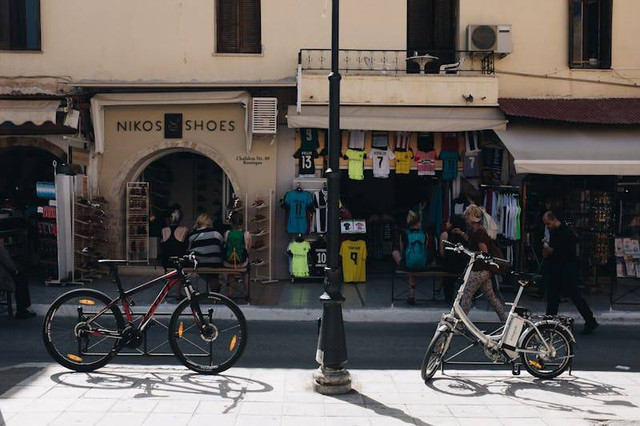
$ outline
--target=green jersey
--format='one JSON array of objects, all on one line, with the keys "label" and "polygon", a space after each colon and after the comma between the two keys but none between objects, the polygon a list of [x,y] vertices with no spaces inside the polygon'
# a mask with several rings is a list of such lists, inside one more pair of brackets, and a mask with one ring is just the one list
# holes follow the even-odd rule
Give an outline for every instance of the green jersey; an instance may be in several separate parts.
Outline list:
[{"label": "green jersey", "polygon": [[308,277],[309,273],[308,254],[311,249],[311,247],[308,241],[304,241],[300,242],[296,241],[292,241],[288,247],[288,252],[292,255],[290,267],[292,277]]},{"label": "green jersey", "polygon": [[345,154],[348,159],[348,170],[349,178],[353,180],[364,180],[364,159],[366,155],[364,151],[348,149]]}]

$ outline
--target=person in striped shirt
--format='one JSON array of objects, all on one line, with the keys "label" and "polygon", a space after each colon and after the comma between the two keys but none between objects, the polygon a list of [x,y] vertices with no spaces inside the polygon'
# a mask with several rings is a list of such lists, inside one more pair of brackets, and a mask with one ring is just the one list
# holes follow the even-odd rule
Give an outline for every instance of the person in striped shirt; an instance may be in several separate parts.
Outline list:
[{"label": "person in striped shirt", "polygon": [[[210,215],[206,213],[202,213],[198,217],[188,240],[188,252],[196,255],[199,267],[223,267],[223,238],[221,234],[213,229],[213,221]],[[216,292],[220,291],[220,284],[217,275],[209,275],[201,274],[208,284],[210,290]]]}]

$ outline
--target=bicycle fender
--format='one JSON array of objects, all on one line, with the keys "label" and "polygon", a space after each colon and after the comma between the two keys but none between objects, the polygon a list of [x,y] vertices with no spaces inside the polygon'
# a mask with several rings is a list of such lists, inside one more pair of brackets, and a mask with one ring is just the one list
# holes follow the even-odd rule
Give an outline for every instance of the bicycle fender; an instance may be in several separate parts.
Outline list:
[{"label": "bicycle fender", "polygon": [[[575,344],[576,340],[572,332],[568,328],[556,321],[550,320],[543,320],[534,323],[535,326],[538,327],[545,325],[551,325],[565,333],[567,337],[571,340],[571,342]],[[528,326],[521,335],[518,341],[517,345],[518,349],[522,347],[524,340],[531,332],[535,332],[535,330],[532,326]]]}]

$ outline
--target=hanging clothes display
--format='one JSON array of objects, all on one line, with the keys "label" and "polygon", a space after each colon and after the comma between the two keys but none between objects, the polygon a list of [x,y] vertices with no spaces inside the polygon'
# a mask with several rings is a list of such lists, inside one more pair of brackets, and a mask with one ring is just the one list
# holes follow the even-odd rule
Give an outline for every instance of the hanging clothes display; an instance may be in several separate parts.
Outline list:
[{"label": "hanging clothes display", "polygon": [[325,268],[327,265],[327,244],[326,240],[322,236],[318,240],[314,241],[311,245],[311,251],[310,255],[311,261],[311,272],[314,276],[321,277],[325,275]]},{"label": "hanging clothes display", "polygon": [[315,151],[318,149],[319,145],[318,129],[306,128],[300,128],[301,145],[300,149],[307,151],[311,151],[311,150]]},{"label": "hanging clothes display", "polygon": [[417,172],[419,176],[431,176],[435,175],[435,169],[436,151],[432,150],[427,152],[421,151],[417,151],[415,154],[415,160],[417,164]]},{"label": "hanging clothes display", "polygon": [[364,150],[365,146],[365,131],[361,130],[351,130],[349,134],[349,141],[348,148],[351,149]]},{"label": "hanging clothes display", "polygon": [[308,255],[311,249],[311,246],[308,241],[295,239],[295,240],[290,242],[288,246],[287,251],[291,258],[290,271],[292,276],[298,278],[310,276],[309,271]]},{"label": "hanging clothes display", "polygon": [[433,133],[429,132],[422,132],[418,133],[417,142],[417,147],[418,151],[428,152],[434,150],[435,145],[434,142],[434,137]]},{"label": "hanging clothes display", "polygon": [[313,199],[315,211],[314,213],[315,219],[315,232],[322,233],[326,233],[328,228],[328,191],[324,189],[313,193]]},{"label": "hanging clothes display", "polygon": [[403,132],[401,131],[396,133],[396,138],[394,151],[407,151],[409,148],[410,137],[410,133],[408,132]]},{"label": "hanging clothes display", "polygon": [[300,175],[315,175],[316,170],[315,165],[315,159],[318,158],[318,152],[315,150],[310,150],[299,148],[294,154],[294,158],[299,159],[299,166],[298,170]]},{"label": "hanging clothes display", "polygon": [[411,166],[411,161],[414,156],[412,149],[407,151],[394,151],[396,171],[396,174],[409,174]]},{"label": "hanging clothes display", "polygon": [[390,160],[394,159],[395,157],[394,153],[387,149],[372,149],[369,155],[372,159],[373,163],[373,177],[378,178],[388,178],[390,171]]},{"label": "hanging clothes display", "polygon": [[309,226],[308,220],[307,211],[313,207],[313,202],[312,195],[309,193],[299,188],[285,194],[282,204],[282,207],[286,208],[288,213],[287,224],[286,229],[288,233],[295,234],[306,234]]},{"label": "hanging clothes display", "polygon": [[342,259],[343,281],[346,282],[362,282],[366,281],[366,265],[367,253],[366,242],[363,240],[346,240],[341,244],[340,251],[340,255]]},{"label": "hanging clothes display", "polygon": [[364,159],[366,156],[365,152],[360,150],[348,149],[345,154],[344,158],[348,160],[348,170],[349,178],[353,180],[364,180]]},{"label": "hanging clothes display", "polygon": [[459,155],[457,151],[441,151],[440,158],[443,163],[442,180],[453,180],[457,178],[458,174],[458,163]]},{"label": "hanging clothes display", "polygon": [[384,150],[388,150],[388,139],[389,137],[388,132],[373,132],[372,139],[372,148]]},{"label": "hanging clothes display", "polygon": [[480,152],[466,152],[463,158],[463,173],[466,178],[477,178],[481,176]]}]

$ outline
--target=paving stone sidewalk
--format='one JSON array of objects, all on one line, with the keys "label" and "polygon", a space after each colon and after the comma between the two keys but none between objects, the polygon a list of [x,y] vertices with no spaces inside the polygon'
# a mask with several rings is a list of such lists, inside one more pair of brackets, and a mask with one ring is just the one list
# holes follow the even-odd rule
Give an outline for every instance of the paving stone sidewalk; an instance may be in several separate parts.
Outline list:
[{"label": "paving stone sidewalk", "polygon": [[41,425],[120,425],[124,426],[147,425],[190,425],[313,426],[438,425],[525,426],[630,425],[640,424],[640,373],[616,372],[575,372],[550,381],[537,380],[526,374],[517,377],[504,370],[448,371],[445,377],[439,373],[428,387],[421,381],[417,370],[351,370],[354,391],[347,395],[331,397],[314,393],[311,386],[311,370],[233,368],[221,376],[204,376],[173,366],[139,366],[111,365],[94,373],[74,373],[52,364],[23,364],[0,371],[0,425],[36,426]]}]

